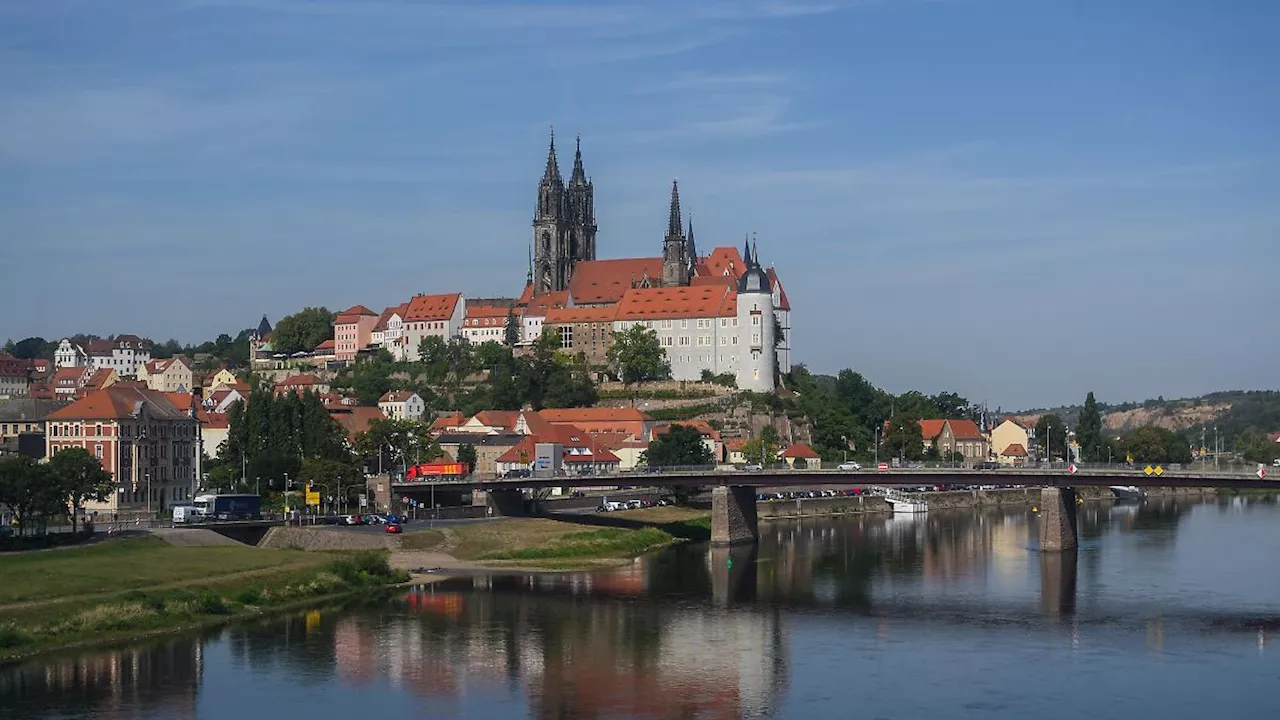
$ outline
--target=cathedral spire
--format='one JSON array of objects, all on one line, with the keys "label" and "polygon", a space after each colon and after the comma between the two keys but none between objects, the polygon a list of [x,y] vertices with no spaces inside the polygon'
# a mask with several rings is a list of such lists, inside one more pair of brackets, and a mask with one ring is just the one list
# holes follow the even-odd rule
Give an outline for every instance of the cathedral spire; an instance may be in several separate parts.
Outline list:
[{"label": "cathedral spire", "polygon": [[553,125],[550,131],[550,143],[546,166],[543,179],[543,183],[562,183],[561,175],[559,170],[556,156],[554,128]]},{"label": "cathedral spire", "polygon": [[570,185],[584,185],[588,183],[583,164],[580,145],[580,134],[575,139],[575,156]]},{"label": "cathedral spire", "polygon": [[755,267],[760,267],[759,263],[758,254],[758,245],[756,241],[755,235],[753,232],[752,237],[752,259],[751,264]]},{"label": "cathedral spire", "polygon": [[749,235],[744,235],[743,259],[745,267],[749,268],[751,265],[751,252]]},{"label": "cathedral spire", "polygon": [[528,266],[526,280],[526,285],[532,284],[533,280],[533,245],[531,241],[529,246],[528,255]]},{"label": "cathedral spire", "polygon": [[677,237],[681,235],[682,228],[679,196],[678,189],[678,181],[673,180],[671,195],[669,214],[668,237]]},{"label": "cathedral spire", "polygon": [[688,220],[688,226],[686,244],[691,266],[696,265],[698,256],[695,243],[692,222],[692,214],[690,213]]}]

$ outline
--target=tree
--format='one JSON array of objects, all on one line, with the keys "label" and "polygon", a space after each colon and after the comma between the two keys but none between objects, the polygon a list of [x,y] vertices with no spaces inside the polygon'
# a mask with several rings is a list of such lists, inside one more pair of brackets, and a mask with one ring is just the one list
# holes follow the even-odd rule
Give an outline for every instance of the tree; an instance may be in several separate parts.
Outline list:
[{"label": "tree", "polygon": [[713,453],[707,448],[699,431],[690,425],[672,424],[666,433],[652,440],[643,454],[642,462],[650,467],[663,467],[682,466],[687,467],[711,465],[714,461]]},{"label": "tree", "polygon": [[671,370],[665,351],[661,346],[656,332],[644,326],[636,324],[627,330],[614,334],[611,344],[606,353],[606,360],[615,373],[625,385],[670,378]]},{"label": "tree", "polygon": [[782,448],[776,430],[770,425],[766,425],[761,432],[759,437],[749,440],[744,444],[742,452],[748,463],[758,463],[766,465],[772,462],[776,462],[778,454]]},{"label": "tree", "polygon": [[47,350],[52,345],[40,337],[29,337],[16,342],[8,352],[14,357],[18,359],[35,359],[39,358],[52,359],[52,353]]},{"label": "tree", "polygon": [[91,500],[101,502],[107,500],[114,489],[114,482],[111,474],[104,469],[100,461],[81,448],[68,448],[55,453],[49,461],[49,474],[53,483],[60,489],[60,494],[69,501],[69,512],[72,522],[73,531],[76,530],[81,507],[87,501]]},{"label": "tree", "polygon": [[398,465],[402,467],[435,459],[444,453],[432,437],[429,423],[417,420],[402,420],[386,419],[377,420],[370,424],[366,431],[357,436],[355,444],[357,454],[362,458],[370,470],[390,470]]},{"label": "tree", "polygon": [[469,472],[474,472],[477,464],[477,454],[475,446],[469,443],[465,443],[459,446],[457,453],[457,461],[467,466]]},{"label": "tree", "polygon": [[1280,445],[1269,440],[1267,434],[1257,427],[1251,426],[1241,432],[1235,444],[1235,449],[1243,455],[1244,459],[1250,462],[1270,464],[1280,455]]},{"label": "tree", "polygon": [[928,398],[936,410],[939,418],[972,419],[973,409],[969,401],[965,398],[955,393],[947,392],[942,392]]},{"label": "tree", "polygon": [[274,351],[281,353],[290,353],[302,351],[310,352],[318,345],[332,336],[332,324],[335,316],[324,307],[306,307],[300,312],[281,318],[272,331],[271,340]]},{"label": "tree", "polygon": [[48,465],[38,463],[25,455],[0,459],[0,503],[8,508],[19,528],[19,534],[23,534],[38,519],[65,512],[66,499],[52,478]]},{"label": "tree", "polygon": [[920,460],[923,456],[924,448],[921,427],[916,419],[905,415],[896,415],[889,420],[889,425],[883,436],[883,443],[887,455],[891,457],[898,457],[905,460]]},{"label": "tree", "polygon": [[1080,447],[1082,459],[1089,462],[1094,462],[1098,461],[1104,448],[1102,440],[1102,420],[1094,394],[1091,390],[1087,395],[1080,416],[1076,432],[1077,441]]},{"label": "tree", "polygon": [[352,501],[353,491],[364,486],[364,479],[358,467],[352,463],[318,458],[307,458],[303,462],[299,471],[299,479],[314,486],[315,490],[332,495],[337,502],[344,506]]},{"label": "tree", "polygon": [[504,342],[508,348],[512,348],[516,346],[520,339],[520,321],[516,316],[513,308],[509,310],[504,323]]},{"label": "tree", "polygon": [[1040,447],[1041,456],[1046,459],[1052,458],[1055,452],[1059,450],[1065,451],[1066,424],[1058,415],[1049,413],[1040,417],[1035,427],[1035,435]]}]

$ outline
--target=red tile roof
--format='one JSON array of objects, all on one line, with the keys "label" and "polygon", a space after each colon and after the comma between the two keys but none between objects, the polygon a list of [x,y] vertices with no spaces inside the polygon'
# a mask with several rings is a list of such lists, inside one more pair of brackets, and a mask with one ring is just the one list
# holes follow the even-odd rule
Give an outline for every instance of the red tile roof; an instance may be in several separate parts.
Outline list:
[{"label": "red tile roof", "polygon": [[[563,463],[615,463],[620,462],[619,458],[607,448],[602,446],[595,437],[573,426],[556,425],[548,432],[524,436],[521,441],[497,458],[495,462],[508,463],[520,463],[522,454],[525,462],[532,462],[536,454],[536,443],[560,443],[565,449],[562,457]],[[587,452],[572,453],[569,449],[574,449]]]},{"label": "red tile roof", "polygon": [[381,410],[376,407],[368,407],[358,406],[352,408],[348,411],[330,412],[330,416],[341,424],[352,441],[359,435],[365,432],[374,421],[386,419]]},{"label": "red tile roof", "polygon": [[950,428],[954,437],[959,440],[980,440],[984,439],[982,434],[974,421],[965,419],[948,419],[946,421]]},{"label": "red tile roof", "polygon": [[96,390],[107,386],[107,383],[112,380],[117,374],[113,368],[103,368],[94,371],[85,384],[85,387]]},{"label": "red tile roof", "polygon": [[773,287],[777,289],[778,295],[777,309],[790,311],[791,307],[787,295],[783,286],[778,279],[776,271],[772,268],[768,268],[767,273]]},{"label": "red tile roof", "polygon": [[466,422],[465,416],[458,412],[447,412],[439,415],[432,423],[431,428],[432,432],[439,432],[446,429],[459,426]]},{"label": "red tile roof", "polygon": [[329,339],[322,342],[315,347],[314,351],[319,351],[334,350],[336,346],[336,343],[334,339]]},{"label": "red tile roof", "polygon": [[1027,452],[1023,445],[1018,443],[1013,443],[1006,447],[1001,454],[1010,457],[1027,457]]},{"label": "red tile roof", "polygon": [[185,412],[175,408],[165,393],[149,390],[131,385],[116,384],[105,389],[90,391],[82,398],[73,403],[50,414],[47,418],[57,420],[72,420],[123,419],[133,417],[144,405],[150,415],[161,419],[176,419],[187,416]]},{"label": "red tile roof", "polygon": [[726,285],[651,288],[645,289],[638,288],[628,290],[618,305],[617,320],[644,320],[658,318],[691,318],[735,316],[737,311],[736,293]]},{"label": "red tile roof", "polygon": [[56,388],[80,387],[82,381],[86,376],[88,367],[64,367],[59,369],[54,373],[52,385]]},{"label": "red tile roof", "polygon": [[310,386],[320,384],[327,384],[314,374],[301,374],[288,377],[283,381],[277,384],[278,387]]},{"label": "red tile roof", "polygon": [[517,411],[507,411],[485,410],[476,414],[473,419],[486,426],[499,428],[510,430],[514,428],[518,420],[520,413]]},{"label": "red tile roof", "polygon": [[538,413],[542,418],[552,423],[570,423],[568,424],[607,422],[638,422],[653,421],[649,415],[635,408],[605,408],[589,407],[585,408],[543,409]]},{"label": "red tile roof", "polygon": [[560,307],[565,307],[568,305],[569,291],[556,291],[535,295],[530,301],[525,315],[534,317],[545,316],[546,312],[551,308]]},{"label": "red tile roof", "polygon": [[517,301],[517,305],[522,306],[527,306],[534,296],[534,285],[531,283],[527,283]]},{"label": "red tile roof", "polygon": [[461,299],[461,293],[427,295],[423,294],[414,296],[409,303],[404,318],[408,322],[437,321],[448,320],[452,318]]},{"label": "red tile roof", "polygon": [[361,317],[378,316],[378,314],[366,307],[358,304],[339,313],[336,317],[334,323],[337,324],[353,324],[358,322]]},{"label": "red tile roof", "polygon": [[385,331],[389,324],[390,320],[393,315],[399,315],[402,321],[407,311],[408,304],[404,303],[396,306],[391,306],[386,308],[373,328],[373,331]]},{"label": "red tile roof", "polygon": [[941,434],[945,421],[940,419],[922,419],[917,421],[921,429],[923,439],[927,442],[933,440]]},{"label": "red tile roof", "polygon": [[717,247],[698,265],[698,274],[702,276],[723,276],[727,275],[735,280],[739,278],[745,269],[745,263],[736,247]]},{"label": "red tile roof", "polygon": [[601,304],[618,302],[633,283],[641,281],[646,275],[654,282],[660,282],[662,277],[662,257],[600,260],[579,262],[574,265],[569,288],[569,293],[575,304]]},{"label": "red tile roof", "polygon": [[402,403],[406,401],[416,393],[406,390],[400,390],[398,391],[389,391],[379,398],[379,403]]},{"label": "red tile roof", "polygon": [[548,324],[562,324],[582,322],[611,322],[617,317],[617,305],[612,305],[597,307],[578,307],[554,308],[547,310],[544,322]]},{"label": "red tile roof", "polygon": [[786,459],[820,459],[820,455],[807,444],[798,443],[790,446],[780,452],[778,457]]},{"label": "red tile roof", "polygon": [[668,433],[672,426],[679,425],[693,428],[698,431],[700,435],[719,441],[721,438],[721,433],[704,421],[698,420],[682,420],[680,421],[664,422],[654,427],[652,433],[655,438]]}]

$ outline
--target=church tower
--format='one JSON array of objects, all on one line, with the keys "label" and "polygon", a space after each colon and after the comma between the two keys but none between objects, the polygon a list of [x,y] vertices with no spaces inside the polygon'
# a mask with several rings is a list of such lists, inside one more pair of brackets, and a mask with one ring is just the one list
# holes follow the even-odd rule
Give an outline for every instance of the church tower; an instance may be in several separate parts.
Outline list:
[{"label": "church tower", "polygon": [[567,229],[569,236],[568,251],[571,262],[596,260],[596,234],[597,228],[594,211],[593,185],[586,175],[583,164],[580,146],[580,136],[576,140],[574,164],[567,192]]},{"label": "church tower", "polygon": [[563,180],[558,167],[555,149],[554,134],[552,130],[546,165],[543,176],[539,184],[537,202],[533,219],[534,271],[535,291],[540,293],[564,289],[567,283],[568,257],[564,250],[566,218],[567,213]]},{"label": "church tower", "polygon": [[691,262],[688,253],[688,248],[682,226],[678,189],[678,183],[673,181],[669,213],[668,229],[664,239],[663,252],[663,269],[662,286],[684,286],[689,284],[689,273]]},{"label": "church tower", "polygon": [[774,333],[775,328],[772,285],[767,274],[761,267],[758,260],[758,251],[744,242],[744,258],[747,268],[740,278],[737,287],[738,356],[736,381],[739,389],[757,392],[772,392],[775,388],[776,351]]}]

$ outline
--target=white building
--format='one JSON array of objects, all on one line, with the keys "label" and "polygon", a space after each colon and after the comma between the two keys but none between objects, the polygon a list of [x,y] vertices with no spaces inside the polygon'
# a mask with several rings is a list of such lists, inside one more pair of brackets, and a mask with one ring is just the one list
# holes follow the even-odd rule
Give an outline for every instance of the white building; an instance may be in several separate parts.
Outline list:
[{"label": "white building", "polygon": [[89,366],[95,369],[114,369],[121,377],[135,377],[141,366],[150,360],[151,342],[133,335],[119,335],[107,340],[90,340],[83,347],[72,343],[67,339],[63,339],[55,352],[55,363],[59,368]]},{"label": "white building", "polygon": [[166,392],[189,392],[193,382],[193,375],[192,370],[185,358],[179,356],[174,358],[151,360],[142,364],[137,373],[138,379],[146,383],[149,389]]},{"label": "white building", "polygon": [[389,391],[378,400],[378,407],[387,418],[395,420],[420,420],[425,412],[425,402],[418,394],[410,391]]},{"label": "white building", "polygon": [[408,303],[386,308],[375,325],[371,333],[370,344],[376,347],[387,349],[398,360],[403,359],[395,354],[401,349],[398,341],[402,337],[404,317],[407,311]]},{"label": "white building", "polygon": [[506,328],[509,322],[514,322],[520,327],[520,315],[518,309],[499,305],[490,305],[468,304],[461,329],[461,337],[474,344],[480,344],[486,342],[506,343]]},{"label": "white building", "polygon": [[430,295],[420,294],[413,297],[408,304],[404,318],[402,335],[397,341],[403,355],[402,360],[417,361],[419,357],[418,349],[422,340],[429,336],[435,336],[447,341],[459,337],[465,312],[465,301],[460,293]]}]

